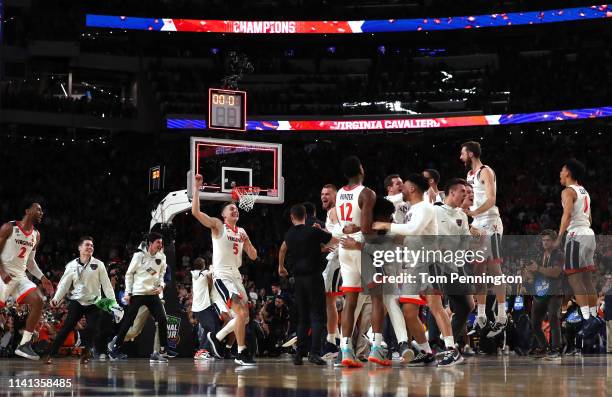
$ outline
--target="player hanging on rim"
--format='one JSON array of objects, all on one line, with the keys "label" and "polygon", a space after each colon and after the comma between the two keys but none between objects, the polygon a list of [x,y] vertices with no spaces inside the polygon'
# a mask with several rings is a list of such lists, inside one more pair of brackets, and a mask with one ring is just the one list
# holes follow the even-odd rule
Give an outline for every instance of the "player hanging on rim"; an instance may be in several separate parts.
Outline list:
[{"label": "player hanging on rim", "polygon": [[[473,218],[473,226],[478,229],[483,237],[487,256],[484,263],[474,263],[474,274],[479,275],[485,273],[492,276],[502,276],[501,265],[502,260],[501,253],[501,243],[503,232],[503,226],[496,203],[496,175],[492,169],[481,162],[481,148],[478,142],[470,141],[462,144],[461,149],[460,159],[468,170],[467,181],[473,188],[474,202],[470,210],[465,210],[466,214]],[[503,282],[493,287],[497,300],[497,314],[495,322],[486,336],[492,338],[504,330],[508,322],[505,305],[506,297],[506,286]],[[476,324],[481,330],[487,325],[486,310],[486,284],[476,285],[477,315]]]},{"label": "player hanging on rim", "polygon": [[585,176],[586,172],[585,166],[580,162],[574,159],[570,159],[564,164],[560,173],[560,183],[565,187],[561,195],[563,213],[555,246],[559,246],[566,231],[567,235],[565,246],[565,272],[568,276],[568,280],[585,321],[582,330],[583,337],[592,336],[603,325],[597,317],[597,296],[591,274],[596,271],[594,263],[594,255],[596,244],[594,233],[591,227],[591,202],[589,194],[584,187],[580,184]]},{"label": "player hanging on rim", "polygon": [[[257,260],[257,252],[244,229],[237,227],[239,212],[237,206],[233,203],[224,204],[221,213],[223,222],[200,211],[199,191],[203,183],[203,178],[198,173],[195,177],[192,205],[192,214],[200,223],[211,230],[211,234],[213,249],[213,261],[212,265],[213,279],[213,284],[228,306],[236,314],[235,321],[232,325],[238,347],[238,355],[234,361],[239,365],[256,365],[246,346],[246,327],[249,317],[249,310],[247,304],[248,295],[242,283],[242,277],[239,269],[242,264],[243,249],[251,260]],[[218,358],[223,358],[223,352],[224,346],[217,336],[210,333],[207,335],[214,353]],[[230,326],[231,320],[226,327]]]},{"label": "player hanging on rim", "polygon": [[0,279],[0,308],[4,307],[6,299],[10,297],[14,298],[17,304],[25,304],[29,305],[30,310],[19,346],[15,349],[15,354],[31,360],[40,360],[39,355],[34,352],[31,345],[31,339],[36,326],[41,318],[43,303],[43,297],[34,283],[27,278],[26,269],[35,277],[40,280],[47,293],[51,296],[53,295],[53,287],[51,283],[43,274],[36,262],[35,258],[36,250],[40,241],[40,234],[35,225],[41,223],[43,216],[43,210],[39,203],[32,201],[25,201],[23,207],[25,214],[21,221],[12,221],[4,224],[0,229]]}]

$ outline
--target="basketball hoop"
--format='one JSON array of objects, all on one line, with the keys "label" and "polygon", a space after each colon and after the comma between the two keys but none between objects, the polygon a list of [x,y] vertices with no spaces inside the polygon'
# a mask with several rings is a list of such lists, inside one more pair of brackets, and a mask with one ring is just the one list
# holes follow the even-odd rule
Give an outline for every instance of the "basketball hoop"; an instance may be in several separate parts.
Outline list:
[{"label": "basketball hoop", "polygon": [[238,201],[238,206],[245,211],[249,211],[253,209],[256,199],[259,194],[261,189],[259,187],[245,186],[240,186],[232,189],[232,197],[234,201]]}]

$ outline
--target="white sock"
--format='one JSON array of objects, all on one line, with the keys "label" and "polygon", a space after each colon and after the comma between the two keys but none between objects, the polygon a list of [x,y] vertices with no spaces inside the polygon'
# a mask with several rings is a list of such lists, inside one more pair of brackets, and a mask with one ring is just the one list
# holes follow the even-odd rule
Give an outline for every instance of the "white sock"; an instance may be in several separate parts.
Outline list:
[{"label": "white sock", "polygon": [[382,339],[382,333],[374,333],[373,336],[373,346],[377,347],[381,347]]},{"label": "white sock", "polygon": [[242,351],[246,350],[246,346],[238,346],[238,351],[239,355]]},{"label": "white sock", "polygon": [[407,342],[408,338],[405,320],[397,297],[390,295],[384,295],[383,300],[384,304],[387,309],[394,332],[395,332],[398,343]]},{"label": "white sock", "polygon": [[428,342],[426,342],[422,344],[418,344],[417,342],[417,345],[419,349],[419,351],[424,351],[427,353],[431,354],[432,352],[431,348]]},{"label": "white sock", "polygon": [[340,340],[340,345],[341,349],[345,350],[346,349],[351,349],[350,338],[348,337],[342,337]]},{"label": "white sock", "polygon": [[222,341],[228,335],[232,332],[234,331],[236,324],[236,318],[234,318],[228,322],[219,332],[215,335],[218,341]]},{"label": "white sock", "polygon": [[506,311],[505,308],[505,302],[498,302],[497,309],[497,319],[502,319],[507,317]]},{"label": "white sock", "polygon": [[226,349],[231,350],[232,346],[233,345],[229,345],[227,344],[225,345]]},{"label": "white sock", "polygon": [[477,309],[477,317],[486,317],[486,304],[478,304]]},{"label": "white sock", "polygon": [[336,339],[335,334],[330,334],[328,333],[326,338],[327,342],[335,345],[336,341],[335,341]]},{"label": "white sock", "polygon": [[588,320],[590,318],[590,314],[589,307],[587,306],[581,306],[580,308],[582,316],[585,320]]},{"label": "white sock", "polygon": [[589,307],[590,315],[594,317],[597,317],[597,310],[596,306],[592,306],[594,307]]},{"label": "white sock", "polygon": [[20,344],[20,346],[31,341],[33,333],[28,331],[24,330]]},{"label": "white sock", "polygon": [[443,338],[445,345],[446,349],[455,348],[454,336],[445,336]]}]

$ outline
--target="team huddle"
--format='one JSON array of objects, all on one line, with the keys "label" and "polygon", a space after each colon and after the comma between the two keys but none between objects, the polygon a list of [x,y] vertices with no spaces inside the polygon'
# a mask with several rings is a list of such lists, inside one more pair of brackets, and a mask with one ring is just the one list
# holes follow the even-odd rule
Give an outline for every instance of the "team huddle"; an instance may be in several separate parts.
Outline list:
[{"label": "team huddle", "polygon": [[[484,259],[453,268],[455,272],[502,276],[502,246],[503,226],[496,200],[497,189],[495,171],[481,162],[481,148],[477,142],[466,142],[461,147],[460,159],[468,171],[466,178],[450,178],[439,191],[440,173],[432,169],[402,177],[394,173],[385,178],[385,197],[379,196],[364,184],[364,169],[359,159],[353,155],[343,161],[343,172],[348,182],[340,189],[329,183],[321,189],[321,203],[327,214],[325,224],[309,223],[302,205],[291,207],[291,220],[294,226],[287,234],[279,253],[279,273],[280,277],[295,276],[298,315],[296,364],[300,365],[305,355],[311,363],[322,365],[331,357],[337,366],[363,367],[356,354],[353,337],[356,324],[366,300],[371,301],[371,347],[367,360],[377,365],[391,366],[391,354],[382,334],[387,314],[396,340],[400,360],[408,366],[452,366],[464,362],[458,342],[466,337],[466,326],[470,312],[476,307],[475,329],[481,337],[494,338],[507,328],[506,286],[502,283],[491,286],[497,305],[494,322],[487,319],[486,303],[489,286],[485,283],[444,288],[434,283],[397,283],[390,288],[369,282],[380,275],[395,276],[401,271],[437,274],[443,270],[438,264],[422,261],[410,269],[374,264],[371,254],[391,239],[401,245],[412,246],[432,236],[463,236],[481,242],[487,255]],[[34,260],[41,235],[34,226],[42,221],[43,211],[39,203],[27,202],[22,220],[5,223],[0,230],[0,309],[8,300],[29,305],[29,315],[16,355],[33,360],[41,359],[31,346],[32,336],[42,314],[43,296],[25,272],[40,280],[54,307],[67,299],[69,312],[63,326],[44,359],[47,364],[83,315],[94,332],[107,312],[116,314],[118,306],[98,304],[102,295],[114,302],[115,294],[104,264],[93,256],[93,237],[83,236],[78,243],[79,256],[67,265],[56,291]],[[235,342],[237,349],[236,364],[255,365],[252,352],[247,346],[248,298],[240,271],[244,252],[252,261],[257,258],[257,251],[244,229],[238,227],[239,209],[233,202],[222,206],[221,220],[200,211],[200,200],[193,199],[192,215],[211,232],[213,254],[210,269],[197,259],[192,270],[193,314],[204,331],[198,355],[205,351],[218,358],[224,358]],[[99,333],[93,332],[81,361],[90,360],[90,347],[113,360],[128,358],[120,350],[125,341],[133,340],[142,330],[149,315],[154,317],[157,328],[151,362],[166,362],[173,354],[168,348],[167,323],[163,300],[167,265],[161,235],[150,232],[147,241],[133,257],[126,273],[126,310],[116,335],[109,344]],[[596,294],[593,282],[595,238],[591,225],[591,206],[589,194],[580,184],[585,174],[585,167],[577,160],[568,160],[560,172],[563,213],[559,229],[550,242],[550,247],[561,247],[564,254],[563,267],[584,320],[582,333],[591,333],[600,325],[596,317]],[[422,305],[427,306],[440,332],[445,348],[442,354],[434,355],[419,315]],[[195,175],[194,194],[196,198],[203,182],[201,175]],[[335,302],[341,294],[344,298],[340,316]],[[561,357],[553,345],[550,354],[551,360]],[[287,270],[285,263],[288,256],[292,257],[292,267]],[[323,256],[324,270],[316,264]]]}]

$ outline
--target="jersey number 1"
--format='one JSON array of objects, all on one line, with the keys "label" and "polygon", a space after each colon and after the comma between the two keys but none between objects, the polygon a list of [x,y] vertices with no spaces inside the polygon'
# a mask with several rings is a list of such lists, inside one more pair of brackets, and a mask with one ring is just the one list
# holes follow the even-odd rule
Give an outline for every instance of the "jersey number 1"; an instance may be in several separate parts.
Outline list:
[{"label": "jersey number 1", "polygon": [[[348,202],[343,204],[339,206],[340,210],[340,219],[343,221],[347,221],[351,222],[352,220],[351,213],[352,215],[352,203]],[[345,213],[346,211],[346,215],[345,217]]]}]

